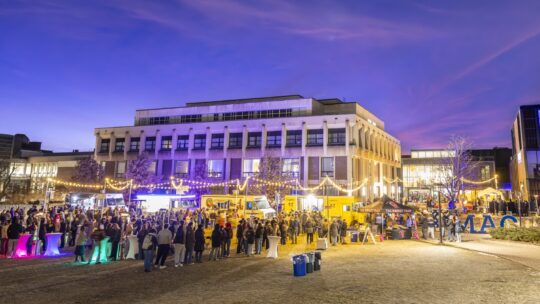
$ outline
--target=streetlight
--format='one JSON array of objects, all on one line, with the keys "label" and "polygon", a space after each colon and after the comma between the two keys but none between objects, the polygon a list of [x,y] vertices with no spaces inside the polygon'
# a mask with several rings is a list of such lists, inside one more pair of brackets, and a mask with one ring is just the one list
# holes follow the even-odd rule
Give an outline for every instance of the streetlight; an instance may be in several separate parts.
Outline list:
[{"label": "streetlight", "polygon": [[535,201],[535,215],[538,216],[538,202],[537,198],[538,200],[538,195],[536,194],[534,195]]}]

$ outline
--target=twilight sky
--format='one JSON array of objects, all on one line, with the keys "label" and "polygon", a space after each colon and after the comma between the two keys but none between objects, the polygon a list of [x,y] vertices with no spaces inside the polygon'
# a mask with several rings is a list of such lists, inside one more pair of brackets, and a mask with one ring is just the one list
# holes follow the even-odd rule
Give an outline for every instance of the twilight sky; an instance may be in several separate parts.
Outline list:
[{"label": "twilight sky", "polygon": [[15,1],[0,0],[0,133],[25,133],[33,140],[42,141],[44,148],[61,151],[94,149],[93,127],[133,125],[134,109],[183,105],[185,102],[295,94],[318,98],[336,97],[359,102],[386,122],[386,130],[401,140],[404,151],[413,148],[444,147],[451,134],[467,135],[477,147],[510,146],[510,127],[518,105],[540,102],[540,0],[503,1],[282,1],[278,0],[242,1],[211,0],[145,1]]}]

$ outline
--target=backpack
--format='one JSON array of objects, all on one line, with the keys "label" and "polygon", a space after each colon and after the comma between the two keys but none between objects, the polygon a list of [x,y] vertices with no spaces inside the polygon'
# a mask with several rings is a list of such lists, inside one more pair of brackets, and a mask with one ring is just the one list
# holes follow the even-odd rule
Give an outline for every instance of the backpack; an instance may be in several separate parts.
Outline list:
[{"label": "backpack", "polygon": [[147,250],[151,249],[151,248],[153,244],[152,240],[153,236],[149,234],[148,233],[145,237],[143,242],[142,247],[143,250]]}]

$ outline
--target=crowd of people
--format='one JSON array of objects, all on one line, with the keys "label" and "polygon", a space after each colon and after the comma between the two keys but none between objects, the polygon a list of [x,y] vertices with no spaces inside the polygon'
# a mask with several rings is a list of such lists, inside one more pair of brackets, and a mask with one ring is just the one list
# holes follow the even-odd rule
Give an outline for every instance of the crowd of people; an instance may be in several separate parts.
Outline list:
[{"label": "crowd of people", "polygon": [[[280,244],[297,244],[300,235],[305,235],[307,244],[313,244],[315,235],[319,238],[329,238],[332,245],[343,243],[347,232],[347,222],[340,219],[331,220],[324,218],[320,212],[300,212],[282,213],[271,219],[241,218],[233,225],[232,221],[223,220],[212,211],[201,209],[194,210],[164,211],[153,214],[144,214],[139,210],[131,208],[109,208],[94,210],[85,210],[80,207],[59,206],[43,209],[35,205],[27,208],[12,208],[0,212],[0,233],[2,237],[0,249],[0,253],[8,258],[12,258],[20,236],[23,232],[35,236],[28,239],[27,251],[33,255],[39,255],[45,251],[48,233],[62,233],[60,248],[73,247],[75,263],[88,263],[97,255],[94,262],[99,263],[103,260],[101,246],[106,238],[111,248],[106,259],[110,261],[125,258],[128,250],[127,236],[136,236],[139,248],[137,258],[144,261],[145,271],[151,271],[153,266],[163,268],[169,255],[173,256],[175,267],[203,262],[203,252],[208,248],[208,261],[214,261],[231,257],[231,245],[236,238],[236,254],[242,254],[246,256],[259,255],[265,250],[269,249],[269,236],[276,236],[280,238]],[[31,251],[36,244],[40,245],[41,250]]]}]

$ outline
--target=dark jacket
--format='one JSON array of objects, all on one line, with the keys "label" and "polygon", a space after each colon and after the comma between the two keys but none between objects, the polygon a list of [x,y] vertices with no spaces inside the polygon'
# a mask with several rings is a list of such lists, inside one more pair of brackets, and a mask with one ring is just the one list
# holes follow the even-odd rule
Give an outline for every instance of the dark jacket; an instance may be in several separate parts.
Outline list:
[{"label": "dark jacket", "polygon": [[17,223],[13,223],[8,227],[7,234],[9,239],[19,239],[20,235],[23,231],[23,228],[21,224]]},{"label": "dark jacket", "polygon": [[197,229],[195,232],[195,243],[194,250],[197,251],[204,251],[205,243],[204,229]]},{"label": "dark jacket", "polygon": [[222,236],[219,229],[214,229],[211,236],[212,246],[213,247],[220,247],[221,242],[221,238]]},{"label": "dark jacket", "polygon": [[186,235],[185,244],[186,250],[190,251],[194,250],[195,242],[195,235],[193,229],[192,230],[189,226],[186,231]]},{"label": "dark jacket", "polygon": [[181,226],[179,226],[176,232],[173,242],[175,244],[185,244],[185,241],[186,237],[184,234],[184,228],[182,224]]}]

